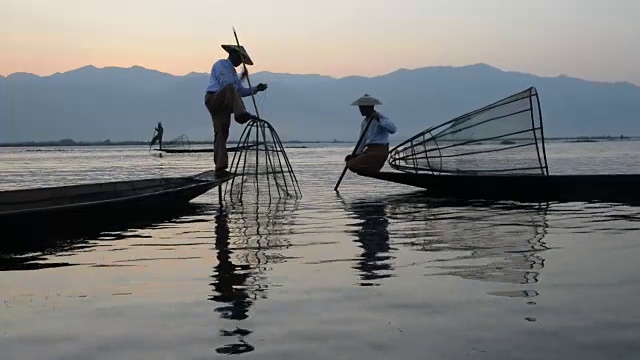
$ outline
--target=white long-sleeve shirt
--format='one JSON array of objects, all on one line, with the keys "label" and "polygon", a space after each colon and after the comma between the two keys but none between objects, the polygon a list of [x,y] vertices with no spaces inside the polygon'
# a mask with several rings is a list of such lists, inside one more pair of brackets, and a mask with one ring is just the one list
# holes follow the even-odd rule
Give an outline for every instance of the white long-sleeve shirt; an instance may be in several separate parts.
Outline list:
[{"label": "white long-sleeve shirt", "polygon": [[244,87],[232,63],[227,59],[220,59],[214,63],[212,67],[208,85],[205,91],[210,91],[215,92],[220,90],[230,84],[234,84],[240,96],[245,97],[257,93],[257,87],[255,86],[251,88]]},{"label": "white long-sleeve shirt", "polygon": [[[389,143],[388,138],[389,134],[393,134],[396,132],[396,128],[395,124],[382,114],[378,112],[380,120],[372,120],[371,124],[370,124],[364,139],[356,151],[356,155],[361,154],[366,146],[378,144],[379,145],[388,145]],[[366,117],[362,121],[360,133],[361,137],[370,118]]]}]

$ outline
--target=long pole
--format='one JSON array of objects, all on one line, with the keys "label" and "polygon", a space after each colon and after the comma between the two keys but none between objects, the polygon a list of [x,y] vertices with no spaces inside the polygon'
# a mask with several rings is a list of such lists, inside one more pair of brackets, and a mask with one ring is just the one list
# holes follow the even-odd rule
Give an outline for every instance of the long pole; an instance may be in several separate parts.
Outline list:
[{"label": "long pole", "polygon": [[[255,111],[257,117],[260,118],[254,94],[253,93],[249,73],[246,65],[243,60],[243,69],[247,79],[248,85],[251,90],[251,96]],[[256,139],[255,143],[256,149],[256,174],[258,173],[259,163],[259,159],[258,157],[259,153],[258,149],[259,141],[259,129],[256,128]],[[233,27],[233,31],[237,46],[239,47],[241,46],[236,32],[235,27]],[[256,192],[258,192],[258,183],[256,180]],[[265,140],[265,150],[266,148],[266,138]]]},{"label": "long pole", "polygon": [[[247,78],[248,85],[250,89],[252,88],[251,83],[249,76],[249,72],[248,72],[246,64],[242,61],[244,72]],[[252,90],[251,95],[251,96],[257,117],[260,118],[254,95]],[[233,28],[234,36],[235,37],[237,46],[241,46],[240,45],[236,31],[234,26]]]},{"label": "long pole", "polygon": [[[356,155],[355,154],[358,148],[359,148],[367,133],[367,131],[373,119],[374,118],[370,118],[367,123],[364,130],[361,135],[353,151],[352,152],[352,157]],[[340,184],[348,168],[346,164],[339,179],[334,188],[334,191],[337,191]]]},{"label": "long pole", "polygon": [[[153,141],[154,136],[155,137],[156,132],[155,128],[152,135],[152,141]],[[150,153],[153,143],[154,142],[151,142],[150,142],[149,147],[149,151]]]}]

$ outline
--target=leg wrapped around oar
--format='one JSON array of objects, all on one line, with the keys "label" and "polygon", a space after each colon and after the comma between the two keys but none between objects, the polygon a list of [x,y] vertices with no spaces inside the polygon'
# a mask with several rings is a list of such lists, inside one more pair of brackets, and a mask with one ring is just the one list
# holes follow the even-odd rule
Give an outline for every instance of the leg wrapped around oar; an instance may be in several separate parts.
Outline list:
[{"label": "leg wrapped around oar", "polygon": [[368,145],[365,149],[362,154],[352,157],[347,163],[348,169],[356,173],[364,173],[379,172],[385,164],[388,158],[389,150],[389,145]]},{"label": "leg wrapped around oar", "polygon": [[205,95],[205,105],[211,116],[214,129],[214,160],[216,172],[221,173],[228,169],[228,153],[226,148],[231,122],[231,114],[234,114],[235,120],[242,125],[252,117],[246,110],[243,102],[237,91],[233,85],[228,85],[218,92]]}]

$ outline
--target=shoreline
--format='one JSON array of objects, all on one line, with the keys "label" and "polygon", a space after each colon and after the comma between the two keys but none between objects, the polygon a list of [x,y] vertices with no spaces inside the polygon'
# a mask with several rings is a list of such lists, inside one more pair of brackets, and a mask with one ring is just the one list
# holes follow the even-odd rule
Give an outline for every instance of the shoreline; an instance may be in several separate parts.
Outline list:
[{"label": "shoreline", "polygon": [[[149,141],[78,141],[68,139],[56,141],[30,141],[7,143],[0,143],[0,148],[15,147],[86,147],[90,146],[94,147],[109,146],[149,146]],[[639,136],[578,136],[576,137],[545,137],[545,141],[589,142],[616,141],[629,141],[640,140]],[[357,142],[354,140],[350,141],[340,140],[310,140],[306,141],[302,140],[288,140],[281,143],[284,144],[351,144]],[[213,141],[190,141],[188,145],[204,145],[213,146]],[[226,144],[238,144],[238,140],[229,140]]]},{"label": "shoreline", "polygon": [[[96,147],[107,146],[148,146],[150,141],[125,141],[103,142],[95,142],[83,141],[79,142],[61,141],[44,141],[40,142],[32,141],[25,141],[27,142],[4,143],[0,143],[0,147],[82,147],[91,146]],[[288,140],[290,141],[280,141],[284,144],[350,144],[356,141],[338,141],[334,140],[326,141],[320,141],[316,140],[312,141]],[[213,141],[190,141],[188,145],[206,145],[213,146]],[[229,140],[226,144],[238,144],[238,140]]]}]

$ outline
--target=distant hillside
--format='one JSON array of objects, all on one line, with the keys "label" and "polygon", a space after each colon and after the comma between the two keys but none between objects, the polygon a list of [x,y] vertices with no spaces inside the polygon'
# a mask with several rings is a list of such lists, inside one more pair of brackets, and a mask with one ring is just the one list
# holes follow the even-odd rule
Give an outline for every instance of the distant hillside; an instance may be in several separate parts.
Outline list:
[{"label": "distant hillside", "polygon": [[[461,67],[429,67],[412,70],[402,69],[382,76],[333,78],[319,75],[301,75],[264,72],[251,74],[252,83],[267,82],[270,88],[257,96],[260,114],[275,126],[282,139],[315,140],[354,140],[361,118],[356,108],[348,105],[364,93],[373,94],[386,104],[378,108],[397,124],[399,130],[393,139],[400,140],[428,127],[442,122],[534,85],[540,93],[546,134],[550,137],[568,136],[627,135],[640,135],[640,87],[627,83],[602,83],[561,76],[552,78],[499,70],[484,63]],[[195,72],[184,76],[176,76],[136,66],[129,68],[99,68],[88,66],[68,72],[44,77],[24,73],[17,73],[0,79],[0,142],[41,141],[69,138],[89,141],[146,139],[151,137],[155,125],[159,120],[164,123],[166,140],[184,133],[193,140],[210,140],[212,136],[211,120],[202,103],[208,74]],[[231,137],[236,139],[241,128],[234,124]],[[249,109],[254,110],[249,97],[244,99]]]}]

